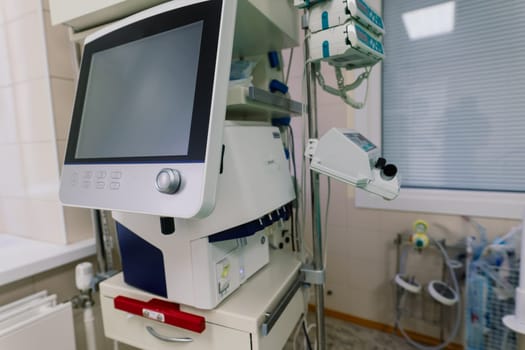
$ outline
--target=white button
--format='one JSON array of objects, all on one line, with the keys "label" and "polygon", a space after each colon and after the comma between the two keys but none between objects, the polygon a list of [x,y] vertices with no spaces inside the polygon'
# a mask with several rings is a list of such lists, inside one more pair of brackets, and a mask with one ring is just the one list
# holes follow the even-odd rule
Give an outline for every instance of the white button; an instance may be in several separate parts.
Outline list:
[{"label": "white button", "polygon": [[112,182],[110,185],[110,189],[114,190],[118,190],[120,187],[120,183],[118,182]]},{"label": "white button", "polygon": [[96,173],[96,177],[99,178],[105,178],[106,176],[106,171],[97,171]]},{"label": "white button", "polygon": [[75,186],[78,184],[79,179],[79,175],[76,171],[75,173],[73,173],[71,180],[72,185]]},{"label": "white button", "polygon": [[92,176],[92,171],[86,171],[82,174],[85,176],[82,176],[86,179],[90,179]]},{"label": "white button", "polygon": [[111,174],[111,178],[116,179],[120,179],[122,177],[122,173],[119,171],[113,171]]},{"label": "white button", "polygon": [[105,185],[105,182],[102,182],[100,181],[96,183],[96,188],[99,189],[104,189]]},{"label": "white button", "polygon": [[88,189],[91,185],[91,181],[86,181],[88,180],[84,181],[83,180],[82,186],[83,188]]}]

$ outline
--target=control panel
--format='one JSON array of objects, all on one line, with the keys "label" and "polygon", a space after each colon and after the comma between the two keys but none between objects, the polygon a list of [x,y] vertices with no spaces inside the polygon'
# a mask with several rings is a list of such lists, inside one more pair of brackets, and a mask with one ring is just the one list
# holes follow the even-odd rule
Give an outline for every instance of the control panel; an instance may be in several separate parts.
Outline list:
[{"label": "control panel", "polygon": [[[63,168],[60,192],[60,199],[64,204],[106,210],[121,210],[130,212],[150,214],[171,217],[190,218],[202,214],[202,185],[204,181],[204,163],[179,164],[123,164],[119,166],[99,164],[89,164]],[[140,197],[140,201],[135,200]],[[203,208],[208,210],[212,208]]]},{"label": "control panel", "polygon": [[90,170],[86,170],[81,172],[77,171],[73,172],[71,176],[71,187],[79,187],[85,190],[89,190],[93,189],[100,190],[119,190],[121,182],[122,176],[122,171],[116,170],[111,171],[101,170],[94,171]]}]

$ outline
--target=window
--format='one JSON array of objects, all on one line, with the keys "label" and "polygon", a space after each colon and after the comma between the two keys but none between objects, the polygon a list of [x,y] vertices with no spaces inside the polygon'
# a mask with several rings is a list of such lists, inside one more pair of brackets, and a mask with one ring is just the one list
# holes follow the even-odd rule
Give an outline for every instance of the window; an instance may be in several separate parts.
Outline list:
[{"label": "window", "polygon": [[358,113],[356,124],[360,130],[381,146],[385,157],[400,168],[403,189],[399,198],[391,202],[376,200],[363,193],[357,195],[357,206],[454,214],[512,218],[521,218],[525,209],[525,85],[525,69],[522,64],[525,53],[525,39],[519,33],[525,32],[525,1],[503,2],[488,0],[473,1],[425,0],[421,1],[399,0],[394,2],[383,1],[383,14],[386,27],[384,42],[387,55],[382,67],[375,67],[366,109]]}]

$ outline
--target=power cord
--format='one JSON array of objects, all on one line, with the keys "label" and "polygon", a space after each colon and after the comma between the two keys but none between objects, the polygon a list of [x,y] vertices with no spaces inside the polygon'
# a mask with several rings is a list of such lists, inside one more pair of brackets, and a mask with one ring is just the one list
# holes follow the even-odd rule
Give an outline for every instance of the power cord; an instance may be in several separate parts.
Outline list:
[{"label": "power cord", "polygon": [[303,331],[305,336],[306,341],[308,350],[313,350],[312,346],[308,333],[306,325],[306,323],[305,319],[303,319],[302,326]]},{"label": "power cord", "polygon": [[287,72],[285,78],[285,84],[288,85],[288,83],[290,75],[292,61],[294,52],[294,48],[291,48],[287,67]]},{"label": "power cord", "polygon": [[291,165],[294,179],[294,183],[293,184],[296,197],[295,202],[295,211],[293,207],[291,212],[292,222],[292,228],[293,250],[296,251],[299,249],[299,232],[297,223],[298,221],[298,213],[300,200],[300,196],[298,186],[297,171],[295,153],[295,139],[293,129],[290,124],[287,127],[289,135],[290,143],[290,149],[289,149]]}]

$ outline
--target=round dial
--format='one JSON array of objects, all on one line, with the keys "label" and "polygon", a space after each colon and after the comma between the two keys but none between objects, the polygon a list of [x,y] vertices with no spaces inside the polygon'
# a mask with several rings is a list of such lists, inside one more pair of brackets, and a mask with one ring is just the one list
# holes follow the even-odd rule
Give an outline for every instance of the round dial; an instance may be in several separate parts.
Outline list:
[{"label": "round dial", "polygon": [[155,185],[158,191],[162,193],[168,194],[172,194],[176,193],[179,189],[181,184],[181,176],[179,171],[175,169],[167,168],[163,168],[157,175]]}]

